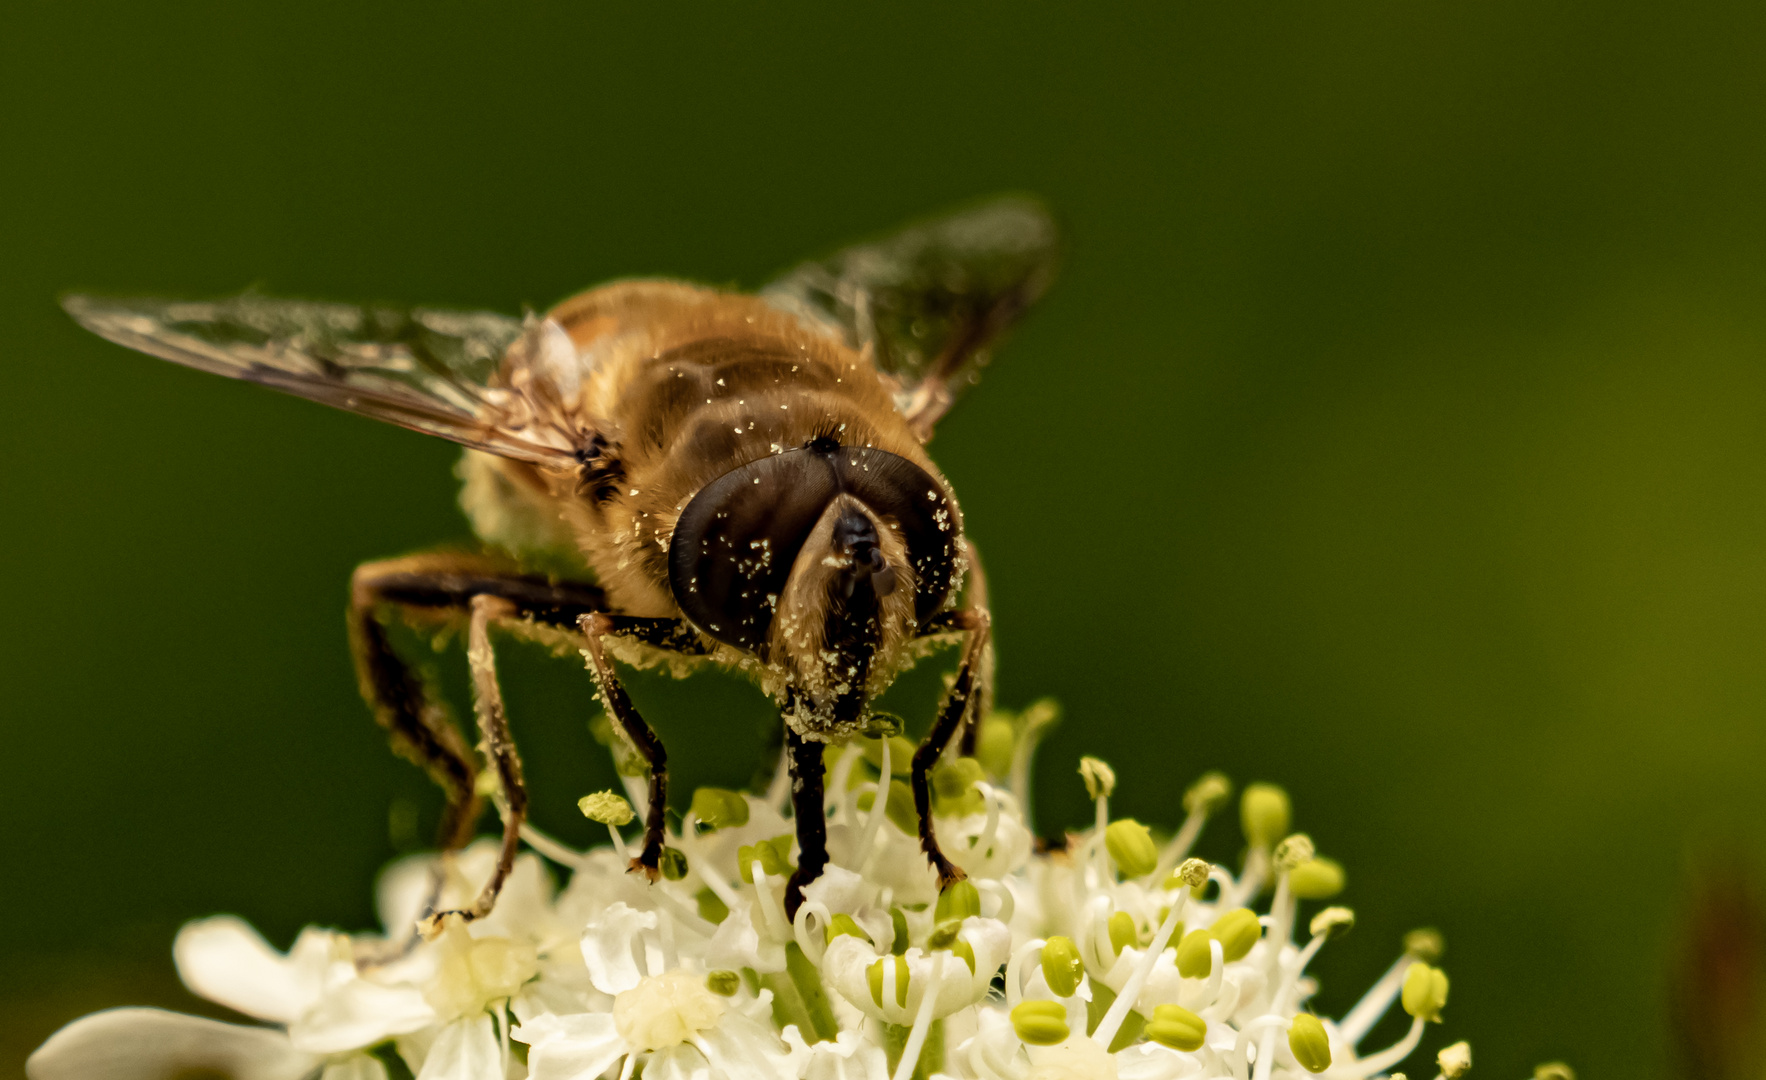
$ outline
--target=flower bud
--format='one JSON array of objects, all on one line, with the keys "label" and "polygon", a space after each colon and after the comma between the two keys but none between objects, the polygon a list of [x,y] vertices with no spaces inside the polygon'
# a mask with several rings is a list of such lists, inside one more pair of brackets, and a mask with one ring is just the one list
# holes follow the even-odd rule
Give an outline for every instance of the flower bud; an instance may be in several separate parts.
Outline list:
[{"label": "flower bud", "polygon": [[1311,921],[1309,928],[1313,936],[1324,935],[1327,940],[1347,934],[1354,926],[1355,918],[1352,910],[1346,907],[1332,906],[1321,910]]},{"label": "flower bud", "polygon": [[1419,962],[1412,964],[1407,971],[1402,987],[1401,1002],[1405,1012],[1414,1017],[1436,1022],[1440,1022],[1440,1012],[1447,1002],[1448,992],[1448,979],[1444,972],[1425,963]]},{"label": "flower bud", "polygon": [[1177,965],[1180,975],[1186,978],[1204,978],[1210,975],[1212,970],[1211,935],[1208,930],[1198,929],[1184,936],[1180,941],[1177,953]]},{"label": "flower bud", "polygon": [[1079,771],[1091,799],[1108,798],[1113,791],[1116,780],[1113,769],[1100,759],[1089,756],[1085,756],[1080,759]]},{"label": "flower bud", "polygon": [[1072,940],[1064,936],[1057,935],[1048,939],[1042,950],[1041,966],[1044,977],[1052,992],[1063,998],[1069,997],[1076,992],[1084,975],[1084,965],[1077,948]]},{"label": "flower bud", "polygon": [[1290,802],[1286,792],[1274,784],[1256,783],[1246,787],[1241,800],[1241,822],[1246,839],[1251,847],[1267,849],[1288,832],[1291,816]]},{"label": "flower bud", "polygon": [[1308,1072],[1319,1073],[1329,1067],[1332,1061],[1328,1037],[1319,1019],[1314,1015],[1307,1013],[1299,1013],[1294,1018],[1288,1034],[1289,1046],[1295,1058]]},{"label": "flower bud", "polygon": [[976,743],[975,756],[987,772],[996,777],[1004,777],[1009,774],[1014,753],[1016,738],[1012,722],[1006,715],[996,712],[983,723]]},{"label": "flower bud", "polygon": [[1118,911],[1110,916],[1107,923],[1109,937],[1114,954],[1119,956],[1124,947],[1139,944],[1139,936],[1133,917],[1126,912]]},{"label": "flower bud", "polygon": [[1244,958],[1261,937],[1262,928],[1255,913],[1248,908],[1238,908],[1218,918],[1210,928],[1210,934],[1222,944],[1224,961],[1231,962]]},{"label": "flower bud", "polygon": [[872,940],[869,935],[849,914],[835,914],[825,930],[825,942],[830,943],[836,938],[842,936],[852,936],[868,943]]},{"label": "flower bud", "polygon": [[1296,833],[1285,838],[1276,846],[1273,856],[1276,867],[1279,871],[1290,871],[1313,858],[1316,852],[1313,843],[1306,834]]},{"label": "flower bud", "polygon": [[689,868],[686,855],[678,849],[665,846],[660,853],[659,868],[664,879],[671,881],[679,881],[686,877]]},{"label": "flower bud", "polygon": [[609,790],[588,795],[579,800],[579,808],[585,816],[601,824],[619,827],[629,824],[635,816],[631,806],[624,798]]},{"label": "flower bud", "polygon": [[1015,1031],[1020,1039],[1027,1044],[1042,1046],[1054,1045],[1066,1041],[1071,1032],[1066,1020],[1066,1009],[1058,1002],[1043,1000],[1025,1000],[1011,1010],[1011,1020]]},{"label": "flower bud", "polygon": [[694,791],[689,811],[700,823],[712,829],[738,827],[746,824],[749,819],[749,807],[747,801],[737,792],[718,788],[702,787]]},{"label": "flower bud", "polygon": [[1328,858],[1316,857],[1295,866],[1289,873],[1289,890],[1297,899],[1310,900],[1328,899],[1341,892],[1345,883],[1344,871],[1340,864]]},{"label": "flower bud", "polygon": [[1110,823],[1105,832],[1105,847],[1124,879],[1138,878],[1152,872],[1158,861],[1158,851],[1147,827],[1132,819],[1121,819]]},{"label": "flower bud", "polygon": [[980,915],[980,893],[972,882],[965,879],[954,882],[943,889],[938,898],[935,909],[935,922],[942,924]]},{"label": "flower bud", "polygon": [[1456,1080],[1469,1072],[1472,1063],[1469,1043],[1462,1040],[1443,1049],[1438,1053],[1437,1062],[1441,1073],[1445,1080]]},{"label": "flower bud", "polygon": [[895,969],[895,996],[897,1006],[905,1008],[907,999],[909,977],[910,973],[907,961],[904,957],[898,955],[891,958],[880,958],[867,968],[867,980],[871,997],[874,1003],[881,1007],[883,1003],[884,977],[883,964],[893,962]]},{"label": "flower bud", "polygon": [[737,972],[728,970],[715,970],[708,973],[706,977],[707,988],[713,993],[723,997],[732,997],[740,987],[740,977]]},{"label": "flower bud", "polygon": [[1209,772],[1198,779],[1185,792],[1182,803],[1186,813],[1211,813],[1232,796],[1232,784],[1226,776],[1219,772]]},{"label": "flower bud", "polygon": [[1438,961],[1445,951],[1444,939],[1438,931],[1431,928],[1424,928],[1409,932],[1404,939],[1405,953],[1415,959],[1432,963]]},{"label": "flower bud", "polygon": [[1186,1052],[1198,1050],[1205,1041],[1207,1026],[1205,1021],[1193,1012],[1173,1004],[1165,1004],[1155,1007],[1153,1020],[1143,1029],[1149,1039],[1169,1048]]}]

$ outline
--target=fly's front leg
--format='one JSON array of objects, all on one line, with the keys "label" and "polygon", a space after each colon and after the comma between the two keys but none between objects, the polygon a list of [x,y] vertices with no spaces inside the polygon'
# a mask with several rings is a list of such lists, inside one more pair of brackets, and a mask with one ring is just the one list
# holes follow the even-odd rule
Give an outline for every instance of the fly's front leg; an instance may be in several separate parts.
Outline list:
[{"label": "fly's front leg", "polygon": [[826,811],[824,805],[824,744],[804,738],[785,724],[785,735],[792,788],[792,799],[799,852],[799,865],[787,884],[784,902],[786,917],[793,920],[803,900],[802,888],[820,876],[828,863]]},{"label": "fly's front leg", "polygon": [[988,648],[990,633],[990,618],[985,609],[968,609],[952,613],[948,628],[967,630],[969,635],[955,679],[945,696],[931,730],[913,755],[910,779],[918,820],[921,846],[938,875],[940,889],[965,877],[964,872],[944,856],[935,837],[932,816],[929,774],[960,727],[977,697],[976,689]]},{"label": "fly's front leg", "polygon": [[666,832],[667,786],[666,752],[660,741],[632,704],[605,654],[603,636],[623,630],[620,617],[594,612],[579,617],[579,627],[586,640],[586,652],[590,667],[609,713],[647,763],[650,771],[645,831],[641,851],[631,862],[631,871],[641,871],[652,881],[657,880]]}]

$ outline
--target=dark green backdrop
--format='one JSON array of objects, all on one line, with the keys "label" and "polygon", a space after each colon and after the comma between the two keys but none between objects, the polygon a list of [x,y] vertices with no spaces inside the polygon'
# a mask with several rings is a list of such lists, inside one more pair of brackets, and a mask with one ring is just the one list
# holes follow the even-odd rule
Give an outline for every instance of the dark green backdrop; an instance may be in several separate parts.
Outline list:
[{"label": "dark green backdrop", "polygon": [[[1416,924],[1444,929],[1455,998],[1426,1047],[1472,1038],[1481,1075],[1505,1079],[1562,1056],[1589,1077],[1659,1075],[1673,1059],[1664,989],[1694,868],[1766,858],[1766,665],[1766,204],[1766,10],[1754,3],[1178,4],[1055,6],[900,4],[837,17],[824,8],[417,5],[13,2],[0,17],[0,497],[6,606],[0,625],[0,1076],[61,1021],[126,1001],[194,1007],[170,972],[170,936],[184,918],[235,910],[284,944],[304,921],[366,926],[372,871],[393,853],[388,804],[436,805],[420,774],[390,756],[355,695],[341,615],[354,562],[463,536],[445,444],[139,357],[77,332],[53,304],[63,289],[203,295],[240,289],[518,309],[619,274],[664,273],[751,286],[798,256],[966,197],[1011,188],[1041,192],[1065,218],[1072,246],[1060,284],[940,432],[935,447],[991,563],[1005,700],[1057,695],[1069,716],[1040,759],[1042,825],[1083,818],[1075,756],[1092,750],[1117,765],[1126,812],[1172,823],[1181,786],[1207,767],[1290,786],[1301,826],[1349,867],[1357,934],[1320,964],[1325,1009],[1341,1010]],[[586,732],[590,687],[578,665],[516,650],[505,673],[546,825],[586,839],[569,801],[611,778]],[[747,776],[766,706],[742,685],[638,685],[680,766],[681,789]],[[1235,857],[1231,825],[1206,853]]]}]

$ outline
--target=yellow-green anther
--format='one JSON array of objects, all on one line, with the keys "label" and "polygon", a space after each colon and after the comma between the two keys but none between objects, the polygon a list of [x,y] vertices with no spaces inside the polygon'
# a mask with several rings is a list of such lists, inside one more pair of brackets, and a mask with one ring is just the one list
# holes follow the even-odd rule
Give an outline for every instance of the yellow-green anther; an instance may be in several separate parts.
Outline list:
[{"label": "yellow-green anther", "polygon": [[1439,1022],[1441,1009],[1445,1006],[1448,996],[1448,979],[1444,972],[1425,963],[1419,962],[1411,965],[1407,971],[1402,987],[1401,1000],[1404,1011],[1413,1017]]},{"label": "yellow-green anther", "polygon": [[935,907],[934,920],[938,923],[956,921],[980,915],[981,910],[981,900],[979,892],[973,882],[965,879],[946,886],[940,894]]},{"label": "yellow-green anther", "polygon": [[937,813],[943,816],[963,816],[983,812],[986,807],[985,800],[975,788],[975,783],[985,779],[981,764],[973,758],[963,757],[939,766],[933,771],[932,778]]},{"label": "yellow-green anther", "polygon": [[972,946],[964,939],[957,936],[948,946],[949,950],[956,956],[961,958],[966,962],[972,976],[975,974],[977,963]]},{"label": "yellow-green anther", "polygon": [[990,775],[1003,777],[1009,774],[1015,747],[1015,734],[1012,722],[1006,715],[996,712],[983,723],[976,744],[975,756]]},{"label": "yellow-green anther", "polygon": [[1058,1002],[1043,1000],[1025,1000],[1013,1008],[1010,1015],[1015,1032],[1023,1043],[1040,1046],[1055,1045],[1067,1040],[1071,1032],[1066,1020],[1066,1009]]},{"label": "yellow-green anther", "polygon": [[1194,890],[1203,888],[1207,883],[1212,867],[1210,863],[1205,860],[1197,858],[1188,858],[1176,870],[1175,875],[1180,881]]},{"label": "yellow-green anther", "polygon": [[1071,939],[1057,934],[1047,940],[1042,950],[1041,967],[1045,979],[1051,991],[1061,998],[1069,997],[1076,992],[1084,975],[1084,966],[1077,947]]},{"label": "yellow-green anther", "polygon": [[892,714],[883,712],[874,712],[865,721],[861,731],[865,737],[875,740],[898,735],[903,729],[903,724],[900,718]]},{"label": "yellow-green anther", "polygon": [[689,811],[701,824],[713,829],[739,827],[748,823],[750,813],[748,803],[739,793],[725,789],[702,787],[693,793]]},{"label": "yellow-green anther", "polygon": [[1241,822],[1246,839],[1253,848],[1267,849],[1288,833],[1291,816],[1290,802],[1286,792],[1278,786],[1266,783],[1254,783],[1246,788],[1241,799]]},{"label": "yellow-green anther", "polygon": [[1116,780],[1114,772],[1109,765],[1095,757],[1085,756],[1080,759],[1079,772],[1085,784],[1090,799],[1108,798],[1113,791]]},{"label": "yellow-green anther", "polygon": [[1105,844],[1107,852],[1124,878],[1129,879],[1141,877],[1152,872],[1158,862],[1158,850],[1147,827],[1132,819],[1125,818],[1110,823],[1105,832]]},{"label": "yellow-green anther", "polygon": [[1319,1073],[1329,1067],[1332,1061],[1328,1037],[1320,1020],[1314,1014],[1300,1013],[1294,1017],[1288,1036],[1289,1046],[1295,1058],[1308,1072]]},{"label": "yellow-green anther", "polygon": [[[884,971],[883,965],[891,958],[882,958],[874,962],[867,970],[867,980],[871,996],[875,1004],[881,1007],[883,1003]],[[909,973],[907,961],[902,956],[895,956],[893,960],[896,980],[895,993],[897,1006],[906,1007]]]},{"label": "yellow-green anther", "polygon": [[[912,766],[912,759],[916,749],[913,743],[898,735],[891,735],[889,739],[890,751],[890,770],[893,776],[905,776],[910,774]],[[881,769],[881,740],[867,742],[864,746],[864,757],[874,768]]]},{"label": "yellow-green anther", "polygon": [[1126,912],[1117,911],[1110,916],[1107,923],[1109,938],[1114,954],[1119,956],[1124,947],[1139,944],[1139,936],[1133,917]]},{"label": "yellow-green anther", "polygon": [[708,973],[706,977],[706,984],[708,989],[715,994],[725,997],[732,997],[740,987],[740,977],[737,972],[728,970],[715,970]]},{"label": "yellow-green anther", "polygon": [[1289,871],[1289,890],[1297,899],[1310,900],[1328,899],[1341,892],[1345,884],[1345,876],[1342,866],[1334,860],[1321,857],[1316,857],[1299,864]]},{"label": "yellow-green anther", "polygon": [[1322,935],[1328,939],[1342,936],[1354,927],[1355,918],[1352,909],[1340,906],[1331,906],[1322,910],[1311,920],[1309,930],[1314,937]]},{"label": "yellow-green anther", "polygon": [[1210,772],[1203,775],[1186,790],[1183,799],[1183,806],[1186,813],[1211,813],[1231,797],[1232,789],[1231,781],[1221,772]]},{"label": "yellow-green anther", "polygon": [[1186,978],[1204,978],[1210,975],[1212,970],[1212,957],[1210,943],[1213,939],[1209,931],[1205,929],[1198,929],[1187,934],[1180,941],[1177,953],[1177,965],[1180,975]]},{"label": "yellow-green anther", "polygon": [[1201,1017],[1190,1011],[1174,1004],[1156,1006],[1152,1021],[1146,1025],[1144,1030],[1147,1037],[1156,1043],[1177,1050],[1188,1052],[1198,1050],[1204,1043],[1208,1024]]},{"label": "yellow-green anther", "polygon": [[1576,1080],[1576,1075],[1573,1069],[1564,1062],[1552,1062],[1536,1066],[1534,1073],[1534,1080]]},{"label": "yellow-green anther", "polygon": [[787,860],[792,840],[791,834],[785,834],[771,840],[761,841],[753,845],[744,845],[738,848],[738,866],[743,881],[753,883],[753,863],[759,861],[764,872],[770,876],[785,876],[794,869]]},{"label": "yellow-green anther", "polygon": [[707,887],[700,890],[695,897],[698,913],[701,918],[714,924],[721,924],[729,914],[729,909],[715,892]]},{"label": "yellow-green anther", "polygon": [[619,827],[629,824],[635,816],[632,807],[624,798],[609,790],[588,795],[579,800],[579,808],[585,816],[601,824]]},{"label": "yellow-green anther", "polygon": [[1438,1053],[1437,1062],[1441,1073],[1445,1080],[1457,1080],[1471,1070],[1472,1063],[1470,1046],[1468,1042],[1462,1040],[1443,1049]]},{"label": "yellow-green anther", "polygon": [[825,932],[825,939],[829,944],[838,936],[852,936],[868,943],[871,941],[870,936],[847,914],[836,914],[832,919]]},{"label": "yellow-green anther", "polygon": [[1297,832],[1285,838],[1275,848],[1273,858],[1278,871],[1289,871],[1312,859],[1317,852],[1309,836]]},{"label": "yellow-green anther", "polygon": [[[904,833],[910,836],[916,835],[918,828],[918,816],[912,791],[908,784],[900,780],[890,780],[885,807],[885,817]],[[858,798],[856,804],[860,812],[869,813],[874,805],[874,792],[864,792]]]},{"label": "yellow-green anther", "polygon": [[1445,951],[1444,939],[1438,931],[1431,928],[1422,928],[1405,934],[1404,943],[1406,954],[1415,959],[1431,963],[1438,961]]},{"label": "yellow-green anther", "polygon": [[1238,908],[1225,914],[1216,920],[1210,928],[1210,934],[1222,944],[1224,961],[1231,962],[1244,958],[1261,937],[1262,928],[1255,913],[1248,908]]},{"label": "yellow-green anther", "polygon": [[688,874],[688,861],[686,855],[679,850],[671,847],[664,847],[660,855],[659,866],[662,876],[668,881],[680,881]]},{"label": "yellow-green anther", "polygon": [[890,913],[893,934],[891,948],[891,952],[897,956],[904,955],[909,945],[909,936],[905,913],[899,908],[891,908]]}]

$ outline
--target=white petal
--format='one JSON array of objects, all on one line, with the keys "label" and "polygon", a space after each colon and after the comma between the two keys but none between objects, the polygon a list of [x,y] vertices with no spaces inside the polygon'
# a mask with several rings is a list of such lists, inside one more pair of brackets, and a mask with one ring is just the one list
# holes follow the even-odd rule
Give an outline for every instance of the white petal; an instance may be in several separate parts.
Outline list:
[{"label": "white petal", "polygon": [[500,1080],[504,1076],[502,1051],[492,1019],[488,1014],[481,1013],[475,1016],[460,1018],[443,1027],[431,1046],[416,1080]]},{"label": "white petal", "polygon": [[[644,1076],[650,1080],[711,1080],[714,1075],[722,1080],[721,1074],[716,1074],[702,1053],[690,1044],[682,1044],[652,1053],[644,1066]],[[778,1080],[775,1076],[766,1080]]]},{"label": "white petal", "polygon": [[739,1013],[726,1016],[717,1027],[703,1033],[694,1040],[719,1075],[734,1080],[775,1080],[792,1072],[790,1055],[785,1045],[770,1031]]},{"label": "white petal", "polygon": [[822,875],[803,889],[805,899],[822,903],[833,914],[845,913],[849,914],[870,903],[877,892],[876,887],[868,883],[859,875],[840,866],[831,864],[824,868]]},{"label": "white petal", "polygon": [[634,947],[642,948],[641,930],[657,928],[659,918],[654,911],[638,911],[621,902],[615,902],[586,927],[582,937],[581,948],[593,985],[602,992],[615,995],[635,987],[644,975],[635,958]]},{"label": "white petal", "polygon": [[511,1031],[511,1039],[529,1044],[528,1065],[531,1080],[593,1080],[626,1054],[627,1046],[617,1033],[611,1013],[580,1013],[563,1016],[548,1014],[537,1017]]},{"label": "white petal", "polygon": [[285,1035],[277,1030],[241,1026],[149,1008],[121,1008],[93,1014],[70,1023],[51,1036],[25,1063],[26,1075],[32,1080],[167,1080],[192,1074],[217,1073],[236,1080],[297,1080],[316,1069],[320,1059],[293,1049]]},{"label": "white petal", "polygon": [[762,936],[755,924],[757,916],[749,899],[739,899],[718,927],[703,956],[704,964],[711,969],[739,970],[748,966],[763,975],[785,970],[785,954],[783,945]]},{"label": "white petal", "polygon": [[414,1032],[435,1022],[435,1013],[420,991],[411,986],[385,986],[359,978],[350,978],[324,995],[317,1003],[289,1027],[289,1035],[294,1045],[302,1050],[323,1054],[340,1053],[369,1047],[391,1036]]},{"label": "white petal", "polygon": [[388,1074],[384,1064],[376,1058],[365,1053],[334,1060],[327,1065],[319,1080],[387,1080]]},{"label": "white petal", "polygon": [[274,950],[247,922],[234,916],[219,916],[187,923],[179,932],[174,944],[174,959],[182,980],[194,993],[256,1018],[286,1023],[298,1017],[318,997],[329,950],[330,934],[314,929],[305,930],[287,957]]}]

